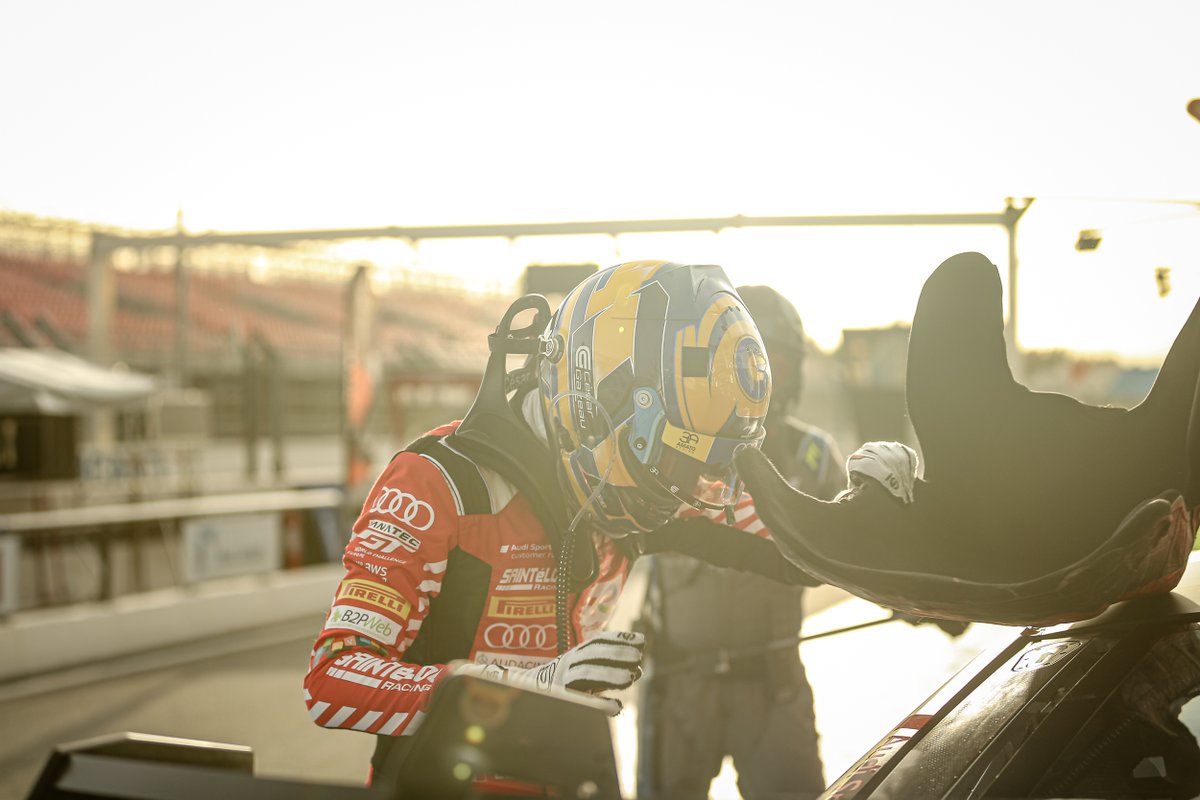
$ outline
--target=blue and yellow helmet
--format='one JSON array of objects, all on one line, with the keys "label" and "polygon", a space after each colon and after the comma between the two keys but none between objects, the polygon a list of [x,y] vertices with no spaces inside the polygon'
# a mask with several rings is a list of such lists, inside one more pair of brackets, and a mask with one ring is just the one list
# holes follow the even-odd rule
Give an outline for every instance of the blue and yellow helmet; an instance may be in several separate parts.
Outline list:
[{"label": "blue and yellow helmet", "polygon": [[764,345],[746,307],[720,267],[637,260],[599,271],[572,290],[551,320],[546,335],[548,356],[541,361],[540,384],[550,437],[560,456],[560,473],[577,508],[589,508],[596,527],[612,535],[647,532],[662,525],[685,503],[697,508],[729,508],[742,489],[733,468],[733,455],[740,447],[757,447],[762,441],[771,381]]}]

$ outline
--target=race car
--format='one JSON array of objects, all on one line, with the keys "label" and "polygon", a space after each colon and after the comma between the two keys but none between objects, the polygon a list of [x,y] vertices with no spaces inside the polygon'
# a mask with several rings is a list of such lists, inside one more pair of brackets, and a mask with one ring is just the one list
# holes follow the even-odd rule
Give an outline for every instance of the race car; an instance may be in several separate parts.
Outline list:
[{"label": "race car", "polygon": [[1116,605],[1093,619],[1050,627],[1032,627],[980,654],[885,736],[824,792],[826,800],[875,798],[1102,797],[1194,797],[1200,794],[1200,577],[1200,553],[1193,552],[1181,583],[1169,594],[1136,598]]}]

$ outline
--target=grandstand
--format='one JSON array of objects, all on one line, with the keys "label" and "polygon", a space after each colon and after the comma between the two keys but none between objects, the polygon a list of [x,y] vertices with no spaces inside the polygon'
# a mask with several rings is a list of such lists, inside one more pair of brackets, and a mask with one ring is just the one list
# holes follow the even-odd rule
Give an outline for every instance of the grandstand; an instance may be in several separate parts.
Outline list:
[{"label": "grandstand", "polygon": [[[346,311],[343,293],[354,265],[325,259],[315,268],[304,269],[314,257],[301,249],[270,254],[278,270],[264,270],[254,249],[225,249],[221,258],[189,258],[186,320],[188,370],[187,385],[210,391],[214,404],[214,435],[227,437],[241,434],[242,374],[248,341],[258,341],[270,349],[281,365],[286,399],[283,429],[286,435],[328,434],[339,430],[339,375]],[[86,230],[75,223],[11,215],[0,217],[0,347],[51,347],[79,353],[87,352],[88,276]],[[408,385],[426,375],[433,381],[479,374],[486,356],[486,338],[512,297],[472,293],[437,276],[407,271],[377,291],[374,344],[383,366],[385,383],[396,379]],[[165,376],[172,373],[178,323],[174,258],[126,258],[115,259],[116,305],[111,344],[113,358],[133,369]]]},{"label": "grandstand", "polygon": [[[116,368],[155,376],[158,390],[99,415],[78,399],[65,410],[39,410],[0,401],[0,614],[137,593],[196,580],[194,547],[226,547],[205,537],[235,537],[238,520],[254,519],[262,563],[243,565],[242,572],[327,562],[341,550],[339,514],[355,507],[361,486],[346,485],[347,429],[353,429],[367,471],[426,428],[467,410],[488,354],[486,341],[513,297],[469,291],[441,277],[410,270],[384,276],[367,305],[350,305],[351,279],[363,267],[303,246],[250,247],[224,244],[185,251],[186,276],[176,275],[181,254],[169,247],[122,248],[107,254],[113,294],[105,346]],[[0,348],[60,351],[88,358],[94,353],[95,282],[92,237],[122,233],[67,221],[0,213]],[[370,414],[347,425],[346,365],[367,352],[375,381]],[[351,323],[369,319],[370,343],[352,348]],[[200,533],[220,517],[226,533]],[[98,418],[112,423],[102,437],[91,427]]]}]

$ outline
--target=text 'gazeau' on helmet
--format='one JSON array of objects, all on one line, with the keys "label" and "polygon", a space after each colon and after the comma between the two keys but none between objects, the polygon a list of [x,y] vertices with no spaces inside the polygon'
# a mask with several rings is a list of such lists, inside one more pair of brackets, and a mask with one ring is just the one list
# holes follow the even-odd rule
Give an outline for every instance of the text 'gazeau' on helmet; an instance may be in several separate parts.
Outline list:
[{"label": "text 'gazeau' on helmet", "polygon": [[572,290],[552,319],[546,334],[549,357],[542,361],[540,384],[550,436],[560,456],[560,474],[577,509],[587,509],[597,529],[614,536],[651,531],[668,521],[684,503],[700,509],[729,509],[742,489],[732,466],[735,450],[761,444],[771,383],[764,346],[746,308],[721,268],[639,260],[597,272]]}]

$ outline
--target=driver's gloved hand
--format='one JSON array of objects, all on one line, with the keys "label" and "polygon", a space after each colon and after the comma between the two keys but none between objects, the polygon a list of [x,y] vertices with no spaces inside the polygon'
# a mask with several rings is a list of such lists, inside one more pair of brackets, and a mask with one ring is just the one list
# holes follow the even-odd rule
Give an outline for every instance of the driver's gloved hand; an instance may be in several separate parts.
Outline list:
[{"label": "driver's gloved hand", "polygon": [[[607,690],[627,688],[641,676],[645,636],[639,632],[603,631],[545,664],[528,669],[506,668],[498,665],[460,664],[455,666],[455,673],[478,675],[520,687],[551,691],[564,689],[592,694]],[[620,712],[622,706],[617,699],[600,697],[610,705],[612,716]]]},{"label": "driver's gloved hand", "polygon": [[856,493],[869,480],[879,484],[904,504],[912,503],[918,464],[917,453],[905,444],[897,442],[867,442],[848,457],[846,465],[849,487],[840,494],[839,498]]}]

